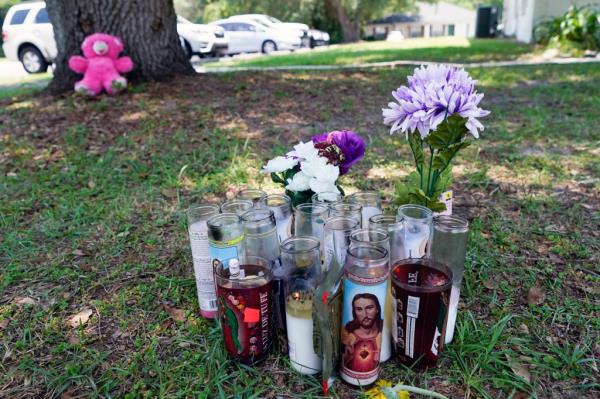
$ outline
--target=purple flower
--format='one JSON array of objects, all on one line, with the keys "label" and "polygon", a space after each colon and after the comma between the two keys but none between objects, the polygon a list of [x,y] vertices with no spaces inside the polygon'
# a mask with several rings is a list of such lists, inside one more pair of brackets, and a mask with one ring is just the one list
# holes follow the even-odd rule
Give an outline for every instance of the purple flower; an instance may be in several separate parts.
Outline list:
[{"label": "purple flower", "polygon": [[391,94],[397,102],[390,102],[387,109],[382,109],[385,124],[392,126],[390,132],[393,133],[398,130],[406,133],[418,131],[423,139],[449,116],[456,114],[467,119],[466,127],[475,138],[479,138],[479,130],[483,131],[484,127],[477,118],[487,116],[490,112],[477,107],[484,96],[475,91],[475,82],[464,70],[444,65],[427,65],[416,69],[413,75],[408,77],[408,86],[402,86]]},{"label": "purple flower", "polygon": [[364,156],[365,150],[365,142],[357,133],[347,130],[343,130],[339,131],[334,131],[315,136],[312,139],[314,143],[323,143],[334,144],[340,149],[343,154],[343,156],[339,163],[340,175],[346,174],[352,165],[358,162]]}]

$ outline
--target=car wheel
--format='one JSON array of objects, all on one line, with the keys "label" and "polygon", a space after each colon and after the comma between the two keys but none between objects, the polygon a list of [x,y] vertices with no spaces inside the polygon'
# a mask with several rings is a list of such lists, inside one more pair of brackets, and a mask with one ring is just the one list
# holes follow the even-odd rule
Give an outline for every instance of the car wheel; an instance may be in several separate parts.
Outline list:
[{"label": "car wheel", "polygon": [[46,72],[48,68],[48,63],[40,51],[36,47],[32,46],[25,46],[19,53],[19,58],[24,68],[28,73],[33,74]]},{"label": "car wheel", "polygon": [[262,45],[262,53],[267,54],[271,53],[277,50],[277,46],[276,43],[270,40],[266,40]]}]

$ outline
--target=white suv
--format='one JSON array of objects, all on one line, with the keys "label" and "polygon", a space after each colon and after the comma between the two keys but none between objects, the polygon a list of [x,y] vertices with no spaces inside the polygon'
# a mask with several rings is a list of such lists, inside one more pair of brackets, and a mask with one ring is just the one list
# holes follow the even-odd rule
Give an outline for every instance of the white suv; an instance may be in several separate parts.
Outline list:
[{"label": "white suv", "polygon": [[[41,73],[46,71],[49,65],[53,62],[57,55],[57,49],[54,37],[53,28],[48,18],[45,1],[35,1],[22,3],[12,6],[7,13],[2,27],[3,49],[7,59],[21,62],[27,73]],[[193,24],[178,16],[177,28],[182,46],[189,56],[196,55],[223,55],[227,53],[229,41],[222,28],[206,25]]]},{"label": "white suv", "polygon": [[38,73],[45,72],[50,64],[57,57],[57,50],[52,27],[47,14],[44,2],[30,2],[18,4],[11,7],[6,15],[2,28],[3,44],[3,51],[8,59],[21,61],[26,71],[30,73]]}]

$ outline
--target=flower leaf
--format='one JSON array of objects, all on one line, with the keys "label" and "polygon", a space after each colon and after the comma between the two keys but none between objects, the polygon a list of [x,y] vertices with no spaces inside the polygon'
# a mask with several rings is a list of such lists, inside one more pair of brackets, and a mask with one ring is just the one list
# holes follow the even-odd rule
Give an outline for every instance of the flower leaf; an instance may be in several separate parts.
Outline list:
[{"label": "flower leaf", "polygon": [[421,146],[422,145],[422,141],[419,134],[414,132],[409,135],[409,144],[414,157],[417,168],[422,167],[425,158],[423,150]]},{"label": "flower leaf", "polygon": [[433,159],[432,168],[441,171],[445,170],[450,164],[455,155],[459,152],[458,151],[470,145],[470,141],[463,141],[451,145],[439,152]]},{"label": "flower leaf", "polygon": [[286,184],[285,180],[284,180],[276,173],[271,173],[271,178],[274,183],[281,184],[285,185]]},{"label": "flower leaf", "polygon": [[425,140],[427,144],[438,150],[447,148],[454,144],[461,142],[468,132],[466,125],[468,119],[464,118],[457,114],[453,114],[438,126],[436,130],[430,133]]}]

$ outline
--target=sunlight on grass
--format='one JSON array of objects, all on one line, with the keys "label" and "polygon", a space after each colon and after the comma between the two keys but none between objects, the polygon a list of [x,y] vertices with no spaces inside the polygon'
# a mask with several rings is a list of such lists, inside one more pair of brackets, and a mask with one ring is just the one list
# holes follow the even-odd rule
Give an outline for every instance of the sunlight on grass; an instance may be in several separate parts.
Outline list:
[{"label": "sunlight on grass", "polygon": [[400,60],[463,62],[476,62],[500,60],[512,60],[531,51],[530,46],[503,39],[472,39],[452,37],[428,38],[409,39],[398,42],[388,42],[382,41],[335,45],[311,50],[303,50],[290,54],[276,54],[267,56],[251,55],[235,58],[231,60],[210,62],[203,65],[208,68],[233,66],[237,67],[250,66],[266,66],[319,65],[349,65]]}]

